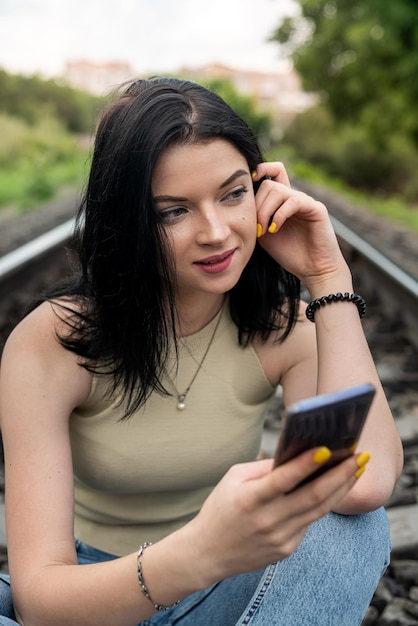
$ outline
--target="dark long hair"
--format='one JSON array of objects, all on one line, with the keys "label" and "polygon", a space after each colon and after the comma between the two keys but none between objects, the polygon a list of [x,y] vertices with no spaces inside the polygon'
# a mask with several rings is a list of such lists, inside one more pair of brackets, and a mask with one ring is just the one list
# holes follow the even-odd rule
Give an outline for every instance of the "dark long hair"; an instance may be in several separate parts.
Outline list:
[{"label": "dark long hair", "polygon": [[[158,159],[168,145],[206,142],[216,138],[226,139],[244,156],[251,171],[263,160],[257,141],[248,125],[216,94],[193,82],[159,77],[132,83],[105,110],[98,125],[90,174],[84,198],[77,217],[76,238],[80,272],[71,283],[48,292],[49,299],[61,298],[61,304],[73,312],[66,319],[70,332],[63,333],[59,340],[65,347],[79,355],[85,367],[93,371],[112,374],[113,390],[122,386],[127,416],[144,404],[152,390],[168,395],[162,381],[164,366],[174,332],[174,297],[175,283],[174,266],[164,228],[154,207],[151,190],[152,175]],[[238,340],[243,346],[258,334],[265,340],[275,329],[282,340],[289,334],[296,320],[300,287],[298,279],[282,268],[257,244],[254,252],[239,281],[229,294],[231,316],[237,327]],[[75,295],[79,306],[72,307]]]}]

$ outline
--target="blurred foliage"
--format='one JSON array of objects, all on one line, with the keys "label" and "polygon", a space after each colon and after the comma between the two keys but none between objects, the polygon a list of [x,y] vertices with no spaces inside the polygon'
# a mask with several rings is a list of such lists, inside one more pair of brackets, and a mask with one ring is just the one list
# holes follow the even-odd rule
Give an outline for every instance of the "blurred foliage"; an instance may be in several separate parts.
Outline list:
[{"label": "blurred foliage", "polygon": [[30,125],[35,125],[45,117],[58,119],[66,130],[73,133],[81,133],[90,132],[95,120],[96,111],[98,104],[98,98],[82,91],[74,89],[64,84],[60,84],[54,80],[44,80],[36,76],[26,76],[10,74],[0,68],[0,113],[4,113],[24,121]]},{"label": "blurred foliage", "polygon": [[50,80],[44,81],[37,77],[27,77],[9,74],[0,69],[0,207],[8,206],[21,211],[34,206],[53,196],[63,184],[80,184],[85,172],[83,164],[86,160],[87,149],[81,137],[93,132],[98,99]]},{"label": "blurred foliage", "polygon": [[59,187],[66,184],[79,184],[85,172],[83,165],[86,161],[86,149],[80,147],[78,137],[67,132],[55,117],[47,117],[40,119],[36,125],[32,125],[22,120],[0,113],[0,135],[2,140],[0,144],[0,207],[11,204],[18,210],[23,210],[40,203],[53,196]]},{"label": "blurred foliage", "polygon": [[9,167],[11,163],[23,163],[36,154],[49,157],[50,161],[58,162],[64,160],[70,152],[74,150],[75,138],[65,130],[58,119],[49,116],[39,119],[36,125],[29,124],[21,119],[0,113],[0,133],[1,137],[0,148],[0,167]]},{"label": "blurred foliage", "polygon": [[272,36],[272,40],[278,42],[292,58],[306,90],[320,93],[322,103],[317,107],[299,116],[286,136],[298,149],[300,155],[324,166],[327,171],[341,177],[349,183],[380,193],[399,194],[414,202],[418,201],[418,118],[416,111],[418,95],[418,4],[415,0],[298,0],[302,15],[285,19]]}]

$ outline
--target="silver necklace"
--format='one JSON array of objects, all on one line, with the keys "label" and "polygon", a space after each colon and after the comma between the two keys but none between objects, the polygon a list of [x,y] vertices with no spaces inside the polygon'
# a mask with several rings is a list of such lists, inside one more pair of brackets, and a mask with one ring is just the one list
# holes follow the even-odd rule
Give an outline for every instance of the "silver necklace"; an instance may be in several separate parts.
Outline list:
[{"label": "silver necklace", "polygon": [[182,393],[179,392],[174,383],[173,379],[169,377],[171,383],[174,389],[177,396],[177,410],[184,410],[186,407],[186,398],[198,374],[202,367],[211,346],[213,342],[221,320],[224,308],[223,304],[217,321],[205,351],[191,380],[185,391]]}]

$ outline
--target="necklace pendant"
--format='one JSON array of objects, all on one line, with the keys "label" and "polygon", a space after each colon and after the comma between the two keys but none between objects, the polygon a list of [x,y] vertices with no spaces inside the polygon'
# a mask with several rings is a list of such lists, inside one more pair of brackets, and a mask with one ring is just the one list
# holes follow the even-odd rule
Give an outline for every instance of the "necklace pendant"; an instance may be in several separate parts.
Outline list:
[{"label": "necklace pendant", "polygon": [[186,397],[202,367],[211,346],[215,338],[216,333],[221,321],[222,316],[224,308],[224,303],[221,308],[218,314],[218,318],[216,324],[203,355],[199,363],[195,358],[192,353],[184,343],[184,346],[197,364],[197,368],[189,384],[184,393],[180,394],[177,389],[173,380],[169,376],[168,372],[165,371],[166,376],[168,377],[170,381],[174,391],[177,395],[177,410],[181,411],[186,408],[186,402],[185,404]]},{"label": "necklace pendant", "polygon": [[177,410],[184,410],[186,405],[185,404],[185,400],[186,396],[183,394],[182,394],[178,396]]}]

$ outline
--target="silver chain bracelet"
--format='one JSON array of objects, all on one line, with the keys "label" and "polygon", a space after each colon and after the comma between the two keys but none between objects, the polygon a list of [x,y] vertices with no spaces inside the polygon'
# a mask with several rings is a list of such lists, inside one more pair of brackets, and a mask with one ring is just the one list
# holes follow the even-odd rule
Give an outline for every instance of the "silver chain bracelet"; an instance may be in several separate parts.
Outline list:
[{"label": "silver chain bracelet", "polygon": [[141,560],[144,550],[148,547],[152,545],[152,542],[144,542],[140,547],[138,551],[137,558],[137,568],[139,585],[141,590],[143,594],[152,604],[157,611],[165,611],[177,605],[180,602],[178,601],[168,606],[165,606],[154,602],[150,595],[149,591],[144,581]]}]

